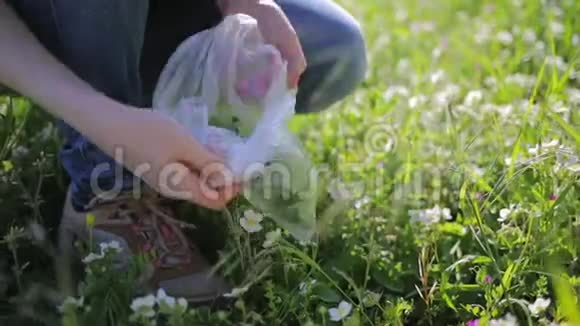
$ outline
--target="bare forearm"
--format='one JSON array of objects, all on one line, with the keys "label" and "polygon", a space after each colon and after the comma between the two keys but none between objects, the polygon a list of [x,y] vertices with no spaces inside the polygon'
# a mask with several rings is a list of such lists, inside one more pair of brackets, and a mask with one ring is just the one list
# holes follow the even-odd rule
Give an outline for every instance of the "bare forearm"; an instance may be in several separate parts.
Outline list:
[{"label": "bare forearm", "polygon": [[104,139],[98,139],[104,125],[111,120],[110,116],[119,114],[123,110],[124,106],[108,98],[77,77],[73,72],[55,58],[44,48],[13,11],[4,1],[0,0],[0,83],[28,97],[52,114],[68,123],[96,142],[103,144]]}]

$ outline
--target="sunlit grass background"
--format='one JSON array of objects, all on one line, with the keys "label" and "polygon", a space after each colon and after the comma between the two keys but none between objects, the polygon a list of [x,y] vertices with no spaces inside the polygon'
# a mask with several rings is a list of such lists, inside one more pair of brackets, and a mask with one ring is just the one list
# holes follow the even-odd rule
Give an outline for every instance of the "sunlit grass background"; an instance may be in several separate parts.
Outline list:
[{"label": "sunlit grass background", "polygon": [[[185,313],[159,313],[160,325],[169,318],[168,324],[267,325],[453,325],[516,324],[525,325],[580,324],[577,298],[580,288],[580,127],[580,2],[540,0],[470,1],[450,0],[416,1],[342,0],[342,4],[359,19],[367,37],[370,65],[366,82],[350,98],[328,112],[298,118],[293,124],[317,165],[328,167],[320,193],[319,242],[300,245],[286,235],[273,247],[263,248],[265,233],[277,227],[267,220],[261,233],[247,234],[237,222],[245,207],[234,207],[225,215],[192,214],[191,208],[183,208],[182,215],[217,231],[197,234],[207,251],[220,247],[220,270],[239,289],[247,288],[230,310],[220,312],[194,308]],[[61,316],[55,308],[64,298],[49,243],[57,222],[67,183],[56,157],[59,141],[50,119],[23,99],[2,97],[0,101],[0,230],[4,236],[0,263],[0,323],[59,323]],[[84,307],[65,310],[65,325],[125,324],[131,315],[130,298],[124,296],[133,282],[105,282],[111,275],[103,272],[100,280],[86,279],[101,286],[101,292],[84,292]],[[344,300],[345,313],[341,321],[332,321],[329,311]],[[48,231],[46,241],[39,230],[31,234],[30,223],[41,225]],[[539,298],[551,300],[547,306],[535,301]],[[226,221],[227,229],[215,229]]]}]

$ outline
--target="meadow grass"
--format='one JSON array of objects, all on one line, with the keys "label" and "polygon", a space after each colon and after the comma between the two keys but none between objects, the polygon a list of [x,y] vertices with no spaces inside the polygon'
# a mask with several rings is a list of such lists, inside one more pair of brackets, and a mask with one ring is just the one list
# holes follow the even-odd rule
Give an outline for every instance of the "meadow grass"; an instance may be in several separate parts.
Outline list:
[{"label": "meadow grass", "polygon": [[[248,207],[240,200],[222,214],[210,214],[188,206],[181,209],[182,216],[216,231],[195,234],[208,250],[219,246],[216,269],[235,285],[233,306],[229,310],[190,309],[161,300],[152,308],[146,293],[135,285],[141,260],[125,273],[111,271],[111,255],[88,264],[77,294],[70,291],[70,278],[55,262],[51,243],[67,183],[56,154],[60,142],[50,119],[22,98],[0,98],[0,230],[4,235],[0,258],[0,321],[73,325],[154,325],[382,325],[580,325],[578,295],[580,291],[580,62],[580,4],[575,1],[506,0],[490,1],[439,0],[425,1],[342,0],[343,5],[359,19],[367,37],[369,68],[366,81],[351,97],[333,109],[319,114],[298,117],[292,125],[322,173],[318,210],[318,239],[308,243],[299,243],[283,232],[278,236],[275,223],[265,218],[261,232],[249,233],[238,224]],[[130,308],[134,296],[140,296],[141,311]],[[62,313],[55,308],[67,296]]]}]

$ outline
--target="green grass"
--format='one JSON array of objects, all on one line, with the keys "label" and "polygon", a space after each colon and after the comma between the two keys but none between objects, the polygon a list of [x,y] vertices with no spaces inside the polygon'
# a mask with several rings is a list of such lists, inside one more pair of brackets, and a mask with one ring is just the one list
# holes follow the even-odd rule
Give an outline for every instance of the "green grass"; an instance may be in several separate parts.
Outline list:
[{"label": "green grass", "polygon": [[[580,4],[575,1],[477,1],[445,0],[419,1],[345,0],[341,1],[361,22],[367,37],[370,65],[367,79],[355,94],[335,108],[324,113],[298,118],[294,126],[317,165],[327,167],[323,181],[340,180],[352,195],[348,198],[332,198],[324,187],[319,194],[319,242],[299,245],[286,234],[274,247],[262,248],[265,233],[277,227],[267,220],[261,233],[247,234],[237,222],[245,207],[234,206],[227,215],[195,217],[198,224],[229,225],[217,233],[224,239],[219,268],[236,287],[249,287],[230,311],[210,312],[205,309],[166,312],[171,325],[211,324],[220,325],[333,325],[327,310],[345,301],[353,305],[349,316],[342,321],[346,325],[461,325],[478,318],[481,325],[512,313],[521,325],[578,324],[580,311],[577,300],[580,289],[580,62]],[[0,266],[0,315],[7,321],[19,315],[38,321],[57,323],[60,317],[54,306],[60,302],[59,291],[49,247],[30,240],[16,228],[37,222],[53,235],[67,182],[56,157],[59,141],[46,116],[23,99],[0,99],[0,231],[8,235],[2,243]],[[64,325],[102,325],[101,312],[117,324],[125,323],[130,313],[130,278],[108,282],[110,271],[85,280],[94,289],[98,283],[100,290],[85,290],[85,304],[92,312],[72,308],[65,311]],[[528,308],[538,298],[551,298],[550,306],[535,317]],[[436,206],[449,209],[450,220],[433,218]],[[505,221],[497,218],[514,204]],[[556,139],[559,143],[533,149]]]}]

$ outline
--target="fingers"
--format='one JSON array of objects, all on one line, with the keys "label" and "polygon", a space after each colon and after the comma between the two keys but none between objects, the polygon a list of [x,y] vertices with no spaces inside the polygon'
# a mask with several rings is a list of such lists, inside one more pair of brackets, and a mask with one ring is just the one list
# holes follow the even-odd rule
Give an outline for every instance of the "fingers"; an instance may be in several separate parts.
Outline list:
[{"label": "fingers", "polygon": [[190,201],[195,204],[211,209],[222,209],[234,198],[240,193],[241,189],[240,185],[230,182],[218,188],[212,187],[208,184],[208,178],[197,174],[191,170],[185,165],[179,163],[175,163],[163,170],[159,175],[158,189],[160,193],[167,197],[177,199]]},{"label": "fingers", "polygon": [[305,71],[307,63],[297,34],[289,20],[279,6],[273,2],[266,5],[259,6],[260,10],[253,15],[256,19],[263,37],[266,42],[275,46],[280,52],[284,60],[288,61],[288,88],[297,88],[300,76]]},{"label": "fingers", "polygon": [[185,165],[188,165],[195,170],[201,170],[212,164],[219,163],[223,162],[223,158],[219,156],[215,153],[208,150],[191,136],[187,135],[182,138],[186,141],[185,145],[180,147],[185,150],[179,154],[184,157],[183,158]]},{"label": "fingers", "polygon": [[288,21],[287,32],[287,36],[274,44],[278,49],[283,57],[288,63],[288,87],[293,89],[298,87],[299,79],[302,74],[305,70],[307,65],[305,57],[297,35]]},{"label": "fingers", "polygon": [[288,87],[292,89],[298,88],[300,77],[306,68],[306,62],[303,55],[301,57],[290,60],[288,60]]}]

